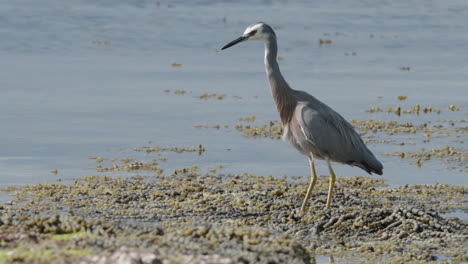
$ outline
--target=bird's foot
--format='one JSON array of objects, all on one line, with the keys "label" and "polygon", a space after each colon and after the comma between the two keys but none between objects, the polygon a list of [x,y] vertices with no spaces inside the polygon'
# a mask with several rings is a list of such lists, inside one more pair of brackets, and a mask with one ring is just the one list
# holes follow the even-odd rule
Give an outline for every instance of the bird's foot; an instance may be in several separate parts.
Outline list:
[{"label": "bird's foot", "polygon": [[295,209],[291,212],[290,217],[295,218],[300,218],[304,215],[304,211],[301,209],[295,208],[297,209]]}]

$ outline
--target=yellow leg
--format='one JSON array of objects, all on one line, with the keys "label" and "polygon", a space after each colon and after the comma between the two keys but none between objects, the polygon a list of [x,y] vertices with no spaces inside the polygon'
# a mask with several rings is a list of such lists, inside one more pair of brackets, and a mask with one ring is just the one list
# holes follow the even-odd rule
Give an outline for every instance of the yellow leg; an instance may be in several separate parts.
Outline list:
[{"label": "yellow leg", "polygon": [[301,208],[301,212],[304,213],[305,211],[308,200],[310,199],[311,193],[316,183],[317,178],[315,170],[313,155],[311,153],[311,157],[309,159],[310,171],[311,175],[311,179],[310,184],[307,191],[306,195]]},{"label": "yellow leg", "polygon": [[329,185],[328,195],[327,200],[326,209],[330,209],[332,197],[333,195],[333,188],[335,183],[336,177],[332,168],[329,160],[327,160],[327,164],[329,169],[330,176]]}]

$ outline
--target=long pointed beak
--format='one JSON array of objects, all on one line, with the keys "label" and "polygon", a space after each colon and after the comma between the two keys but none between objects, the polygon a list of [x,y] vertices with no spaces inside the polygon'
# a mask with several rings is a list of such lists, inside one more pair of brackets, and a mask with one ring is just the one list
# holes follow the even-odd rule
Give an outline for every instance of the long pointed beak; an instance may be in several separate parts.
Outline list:
[{"label": "long pointed beak", "polygon": [[223,47],[222,47],[221,51],[222,50],[226,49],[236,44],[246,40],[250,37],[246,35],[244,35],[234,40],[227,44]]}]

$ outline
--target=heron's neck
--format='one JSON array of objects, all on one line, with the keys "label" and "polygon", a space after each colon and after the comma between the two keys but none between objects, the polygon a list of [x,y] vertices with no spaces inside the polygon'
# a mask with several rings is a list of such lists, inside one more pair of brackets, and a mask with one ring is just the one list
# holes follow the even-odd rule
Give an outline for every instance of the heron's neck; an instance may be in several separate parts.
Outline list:
[{"label": "heron's neck", "polygon": [[293,91],[284,79],[280,71],[279,66],[277,60],[277,43],[276,38],[272,36],[265,43],[265,65],[267,77],[270,86],[271,92],[281,119],[282,123],[285,124],[289,123],[293,115],[295,108],[296,104],[296,100],[293,95]]}]

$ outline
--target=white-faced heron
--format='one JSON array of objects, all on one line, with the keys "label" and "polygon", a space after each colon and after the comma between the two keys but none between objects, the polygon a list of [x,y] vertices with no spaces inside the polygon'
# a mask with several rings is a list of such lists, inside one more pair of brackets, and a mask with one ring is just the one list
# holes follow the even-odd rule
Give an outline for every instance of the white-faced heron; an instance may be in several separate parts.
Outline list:
[{"label": "white-faced heron", "polygon": [[359,167],[370,174],[374,173],[382,175],[383,166],[366,146],[351,124],[346,121],[343,117],[328,106],[306,92],[291,89],[281,74],[277,60],[277,42],[276,35],[272,28],[263,22],[248,26],[243,35],[224,46],[223,50],[243,41],[254,40],[264,41],[265,47],[265,68],[274,101],[284,128],[283,139],[288,141],[300,152],[308,157],[311,171],[311,181],[301,208],[301,212],[305,211],[306,206],[317,179],[314,163],[314,159],[321,159],[327,162],[330,175],[329,186],[326,208],[330,208],[334,185],[336,177],[330,163],[332,161]]}]

